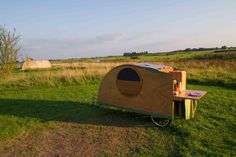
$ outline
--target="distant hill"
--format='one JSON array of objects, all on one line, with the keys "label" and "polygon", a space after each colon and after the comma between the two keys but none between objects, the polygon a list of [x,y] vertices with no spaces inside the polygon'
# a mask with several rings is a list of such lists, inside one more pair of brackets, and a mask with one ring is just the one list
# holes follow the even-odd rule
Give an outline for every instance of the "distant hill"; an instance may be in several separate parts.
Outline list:
[{"label": "distant hill", "polygon": [[52,62],[65,62],[69,63],[81,61],[79,62],[93,62],[122,61],[132,60],[135,61],[150,61],[171,60],[179,60],[198,59],[202,59],[200,60],[207,59],[221,59],[225,60],[236,59],[236,47],[225,48],[223,45],[222,48],[197,48],[199,49],[194,48],[192,49],[188,48],[184,50],[178,50],[167,52],[161,52],[149,53],[148,51],[140,52],[132,52],[130,53],[126,52],[121,56],[111,56],[99,57],[81,58],[77,58],[61,59],[49,60]]}]

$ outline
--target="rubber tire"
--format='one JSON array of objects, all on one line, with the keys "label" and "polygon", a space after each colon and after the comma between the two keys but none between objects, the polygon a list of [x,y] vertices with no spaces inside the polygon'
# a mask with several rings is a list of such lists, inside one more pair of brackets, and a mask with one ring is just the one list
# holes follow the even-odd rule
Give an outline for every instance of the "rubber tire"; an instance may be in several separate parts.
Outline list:
[{"label": "rubber tire", "polygon": [[151,119],[154,124],[155,125],[160,128],[163,128],[168,126],[171,122],[171,120],[165,119],[158,119],[161,121],[165,121],[165,123],[163,124],[158,121],[155,121],[154,117],[152,116],[151,115]]}]

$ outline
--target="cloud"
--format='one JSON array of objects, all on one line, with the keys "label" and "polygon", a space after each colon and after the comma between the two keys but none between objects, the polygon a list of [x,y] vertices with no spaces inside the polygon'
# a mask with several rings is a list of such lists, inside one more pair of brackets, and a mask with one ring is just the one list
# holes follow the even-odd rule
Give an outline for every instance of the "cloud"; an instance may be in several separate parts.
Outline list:
[{"label": "cloud", "polygon": [[22,52],[23,54],[27,54],[33,57],[38,58],[59,58],[63,57],[67,58],[74,57],[86,57],[106,55],[112,55],[111,53],[115,51],[121,51],[119,50],[121,47],[126,48],[130,46],[128,45],[132,45],[132,41],[136,40],[138,35],[134,33],[133,35],[128,35],[124,33],[111,33],[113,34],[108,34],[95,36],[90,38],[54,38],[40,38],[29,39],[25,41],[22,41]]},{"label": "cloud", "polygon": [[[81,57],[105,56],[110,55],[121,55],[125,52],[136,51],[145,51],[154,52],[167,51],[179,49],[183,49],[189,47],[214,47],[218,46],[225,45],[231,46],[236,39],[236,37],[232,35],[232,31],[219,31],[211,30],[213,31],[199,29],[194,32],[180,32],[174,29],[164,28],[165,29],[154,30],[150,30],[142,32],[120,32],[110,33],[98,35],[91,37],[76,37],[72,38],[66,37],[59,37],[37,38],[29,39],[22,41],[22,52],[25,56],[27,54],[32,57],[38,59],[66,58]],[[206,31],[208,31],[206,35]]]}]

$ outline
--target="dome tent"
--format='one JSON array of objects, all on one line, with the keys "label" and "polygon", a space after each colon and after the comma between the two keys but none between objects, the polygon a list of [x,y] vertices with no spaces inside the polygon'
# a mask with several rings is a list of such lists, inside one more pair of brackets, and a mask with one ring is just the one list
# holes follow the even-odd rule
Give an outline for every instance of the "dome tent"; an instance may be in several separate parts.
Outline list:
[{"label": "dome tent", "polygon": [[47,60],[26,60],[23,64],[22,63],[21,70],[34,69],[47,68],[51,68],[51,63]]}]

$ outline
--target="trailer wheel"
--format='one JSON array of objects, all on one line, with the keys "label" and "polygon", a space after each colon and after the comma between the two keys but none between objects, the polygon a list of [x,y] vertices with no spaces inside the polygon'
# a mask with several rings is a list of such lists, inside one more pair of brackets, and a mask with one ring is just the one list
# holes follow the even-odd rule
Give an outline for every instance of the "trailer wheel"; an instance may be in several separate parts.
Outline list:
[{"label": "trailer wheel", "polygon": [[151,119],[154,124],[158,127],[163,128],[167,126],[171,123],[171,120],[166,119],[162,119],[151,116]]}]

